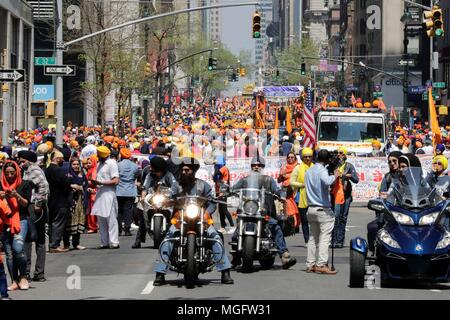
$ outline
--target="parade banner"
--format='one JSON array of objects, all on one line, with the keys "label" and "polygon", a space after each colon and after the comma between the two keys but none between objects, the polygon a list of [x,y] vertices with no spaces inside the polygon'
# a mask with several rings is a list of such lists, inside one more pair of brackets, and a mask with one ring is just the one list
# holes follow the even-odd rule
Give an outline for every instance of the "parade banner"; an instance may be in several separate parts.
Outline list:
[{"label": "parade banner", "polygon": [[[366,203],[370,200],[378,197],[378,190],[385,173],[389,171],[388,165],[386,157],[349,157],[347,161],[353,164],[359,177],[359,184],[353,184],[353,202],[358,203]],[[251,159],[232,159],[227,161],[226,165],[230,171],[231,181],[231,186],[249,174],[250,170],[250,163]],[[266,166],[263,173],[270,176],[277,180],[280,169],[285,163],[285,157],[266,157]],[[197,177],[207,181],[212,187],[214,185],[212,178],[214,170],[214,165],[202,165],[197,173]],[[431,170],[432,155],[428,156],[419,156],[425,174]]]}]

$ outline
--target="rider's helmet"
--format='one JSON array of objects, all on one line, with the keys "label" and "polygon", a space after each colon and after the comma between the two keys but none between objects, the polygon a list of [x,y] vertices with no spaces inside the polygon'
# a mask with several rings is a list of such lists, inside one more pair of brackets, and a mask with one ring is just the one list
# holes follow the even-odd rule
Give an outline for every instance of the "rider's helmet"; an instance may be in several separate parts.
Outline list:
[{"label": "rider's helmet", "polygon": [[251,162],[251,166],[258,165],[263,166],[261,167],[265,167],[265,162],[264,158],[259,156],[256,156],[252,158]]}]

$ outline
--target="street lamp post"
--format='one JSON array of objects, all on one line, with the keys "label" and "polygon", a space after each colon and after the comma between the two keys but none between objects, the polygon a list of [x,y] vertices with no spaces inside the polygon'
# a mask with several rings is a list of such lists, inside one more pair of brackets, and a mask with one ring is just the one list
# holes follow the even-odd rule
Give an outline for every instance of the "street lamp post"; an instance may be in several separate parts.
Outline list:
[{"label": "street lamp post", "polygon": [[401,18],[400,21],[404,23],[404,27],[403,32],[404,32],[403,47],[404,74],[403,77],[403,118],[405,122],[409,125],[408,96],[408,85],[409,81],[408,76],[408,69],[409,64],[408,57],[409,57],[408,52],[408,46],[409,42],[408,37],[408,24],[411,20],[411,14],[406,6],[404,14]]}]

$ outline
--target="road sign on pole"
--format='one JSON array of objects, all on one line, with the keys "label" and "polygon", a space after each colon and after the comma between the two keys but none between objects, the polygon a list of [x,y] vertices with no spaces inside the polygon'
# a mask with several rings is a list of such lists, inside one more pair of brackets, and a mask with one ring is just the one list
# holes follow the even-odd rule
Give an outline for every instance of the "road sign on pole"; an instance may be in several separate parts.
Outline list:
[{"label": "road sign on pole", "polygon": [[55,65],[53,66],[44,66],[44,74],[47,75],[71,76],[75,76],[76,74],[76,69],[75,65]]},{"label": "road sign on pole", "polygon": [[25,70],[23,69],[2,69],[4,70],[0,70],[0,82],[24,82],[25,76]]},{"label": "road sign on pole", "polygon": [[52,65],[56,65],[56,58],[54,57],[35,57],[34,60],[34,65],[37,66]]},{"label": "road sign on pole", "polygon": [[446,83],[444,82],[434,82],[432,86],[434,87],[432,88],[446,88]]}]

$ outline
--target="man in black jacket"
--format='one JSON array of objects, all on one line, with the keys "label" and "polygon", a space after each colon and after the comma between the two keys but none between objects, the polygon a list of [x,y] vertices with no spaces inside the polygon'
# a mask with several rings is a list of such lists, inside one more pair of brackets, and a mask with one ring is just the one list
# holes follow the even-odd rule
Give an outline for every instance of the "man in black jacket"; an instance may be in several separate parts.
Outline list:
[{"label": "man in black jacket", "polygon": [[65,227],[70,211],[72,191],[71,187],[70,180],[62,168],[64,161],[64,156],[60,151],[56,151],[51,154],[51,163],[45,171],[46,178],[49,184],[50,193],[48,202],[49,212],[50,239],[49,252],[54,253],[66,252],[69,250],[61,247],[60,245]]},{"label": "man in black jacket", "polygon": [[[253,189],[260,189],[263,187],[269,193],[265,195],[265,208],[269,209],[268,213],[270,217],[268,224],[280,257],[282,261],[282,266],[284,270],[296,264],[296,259],[290,256],[282,230],[277,220],[276,209],[273,194],[283,199],[286,197],[285,192],[279,187],[274,179],[267,175],[263,175],[262,171],[265,166],[265,160],[261,157],[256,156],[251,160],[251,172],[249,176],[238,181],[232,188],[233,191],[237,191],[240,189],[252,188]],[[233,247],[237,245],[239,230],[237,227],[232,237],[232,241]],[[240,258],[237,254],[234,254],[232,264],[235,267],[241,263]]]}]

